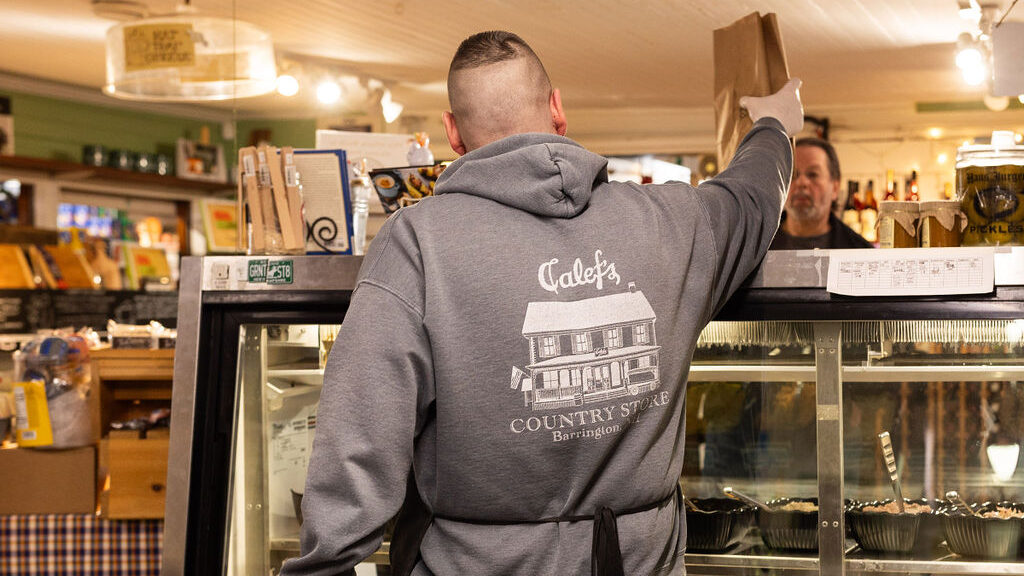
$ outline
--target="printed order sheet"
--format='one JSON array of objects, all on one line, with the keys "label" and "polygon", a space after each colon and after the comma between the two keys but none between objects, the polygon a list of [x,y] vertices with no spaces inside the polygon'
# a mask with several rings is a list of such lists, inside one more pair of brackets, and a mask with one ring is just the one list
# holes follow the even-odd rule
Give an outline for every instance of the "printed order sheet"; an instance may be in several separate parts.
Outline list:
[{"label": "printed order sheet", "polygon": [[994,288],[993,249],[984,247],[963,247],[957,248],[855,249],[830,251],[827,285],[827,292],[852,296],[897,296],[970,294],[991,292]]}]

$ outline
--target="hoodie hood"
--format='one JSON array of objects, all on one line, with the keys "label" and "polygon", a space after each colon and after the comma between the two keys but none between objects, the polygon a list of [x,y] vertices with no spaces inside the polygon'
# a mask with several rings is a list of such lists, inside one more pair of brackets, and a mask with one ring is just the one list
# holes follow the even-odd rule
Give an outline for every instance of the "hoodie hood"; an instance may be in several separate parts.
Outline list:
[{"label": "hoodie hood", "polygon": [[588,151],[570,139],[552,134],[531,133],[511,136],[468,153],[450,164],[437,180],[434,194],[463,193],[487,198],[540,216],[570,218],[582,212],[590,200],[594,187],[608,181],[605,158]]}]

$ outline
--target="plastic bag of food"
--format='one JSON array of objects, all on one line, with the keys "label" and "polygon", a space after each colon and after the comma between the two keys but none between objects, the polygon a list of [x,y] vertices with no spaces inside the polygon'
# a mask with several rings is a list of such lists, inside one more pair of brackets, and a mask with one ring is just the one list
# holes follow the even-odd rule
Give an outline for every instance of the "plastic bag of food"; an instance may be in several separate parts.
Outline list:
[{"label": "plastic bag of food", "polygon": [[53,333],[36,337],[15,353],[15,383],[13,387],[15,406],[15,437],[20,446],[43,448],[67,448],[91,445],[94,439],[89,405],[90,383],[91,378],[88,345],[82,336]]}]

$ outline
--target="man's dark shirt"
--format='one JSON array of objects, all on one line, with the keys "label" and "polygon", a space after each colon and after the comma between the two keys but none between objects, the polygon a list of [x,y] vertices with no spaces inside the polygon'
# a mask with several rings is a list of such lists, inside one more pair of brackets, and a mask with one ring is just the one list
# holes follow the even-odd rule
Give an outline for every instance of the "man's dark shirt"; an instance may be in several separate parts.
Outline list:
[{"label": "man's dark shirt", "polygon": [[829,218],[830,231],[819,236],[803,237],[791,236],[785,232],[783,227],[780,227],[769,248],[771,250],[800,250],[817,248],[834,249],[857,248],[874,248],[873,244],[866,240],[856,232],[847,226],[834,215],[830,213]]}]

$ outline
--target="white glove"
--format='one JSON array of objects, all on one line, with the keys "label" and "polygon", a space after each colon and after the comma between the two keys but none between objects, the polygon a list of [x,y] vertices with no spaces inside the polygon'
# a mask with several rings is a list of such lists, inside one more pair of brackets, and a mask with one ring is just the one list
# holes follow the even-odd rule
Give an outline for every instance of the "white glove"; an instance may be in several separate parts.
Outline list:
[{"label": "white glove", "polygon": [[747,110],[752,121],[756,121],[764,117],[773,117],[781,122],[787,134],[792,137],[801,131],[804,123],[804,113],[799,94],[799,88],[802,83],[800,79],[794,78],[789,80],[785,86],[773,95],[763,97],[745,96],[740,98],[739,105]]}]

